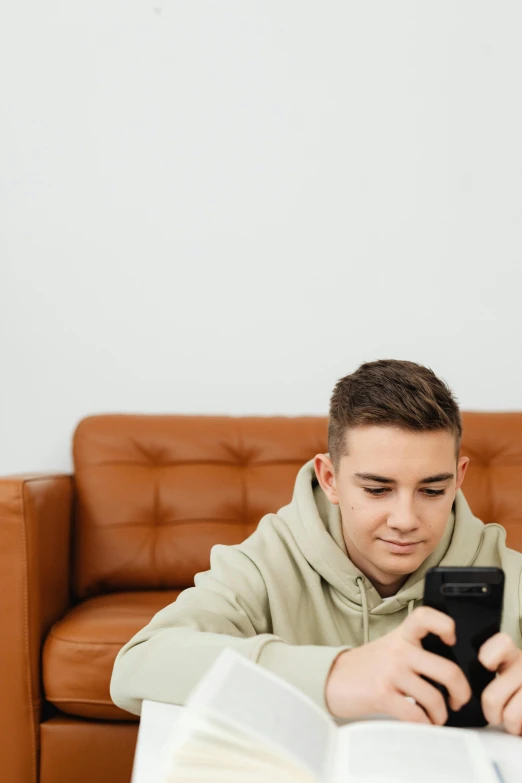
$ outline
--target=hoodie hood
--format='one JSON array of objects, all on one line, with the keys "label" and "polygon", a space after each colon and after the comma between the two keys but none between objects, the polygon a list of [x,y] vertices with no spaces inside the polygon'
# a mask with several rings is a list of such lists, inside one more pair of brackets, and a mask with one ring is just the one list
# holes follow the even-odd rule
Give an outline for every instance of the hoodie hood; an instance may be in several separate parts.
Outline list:
[{"label": "hoodie hood", "polygon": [[277,512],[288,524],[299,548],[312,567],[342,598],[354,610],[363,612],[367,623],[367,612],[373,615],[383,615],[395,612],[407,605],[409,614],[417,601],[422,601],[425,571],[436,565],[451,566],[467,566],[472,564],[479,553],[483,541],[485,524],[473,515],[461,490],[457,491],[444,533],[437,547],[409,578],[394,596],[383,599],[370,581],[349,559],[343,539],[340,508],[330,502],[318,483],[312,459],[301,468],[297,476],[291,503]]}]

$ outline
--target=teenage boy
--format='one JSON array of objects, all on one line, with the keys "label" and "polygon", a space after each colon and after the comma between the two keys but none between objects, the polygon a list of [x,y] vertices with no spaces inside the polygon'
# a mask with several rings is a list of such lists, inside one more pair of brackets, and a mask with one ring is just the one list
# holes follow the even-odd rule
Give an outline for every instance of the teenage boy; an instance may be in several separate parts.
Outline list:
[{"label": "teenage boy", "polygon": [[121,649],[115,662],[110,691],[115,704],[139,715],[143,698],[181,704],[224,647],[231,647],[299,687],[334,716],[353,718],[376,711],[409,721],[443,724],[448,715],[441,693],[420,675],[447,686],[452,709],[460,709],[471,697],[470,685],[458,665],[422,649],[421,639],[431,631],[449,645],[455,642],[454,622],[446,615],[422,605],[425,572],[432,566],[499,566],[506,572],[502,630],[483,645],[478,656],[486,668],[499,673],[483,692],[483,710],[490,724],[503,724],[509,733],[522,734],[522,638],[521,634],[522,554],[505,547],[505,530],[497,524],[484,525],[470,510],[461,488],[470,459],[459,456],[462,432],[461,413],[449,388],[430,369],[409,361],[383,360],[363,364],[357,371],[339,380],[330,399],[327,454],[318,454],[298,471],[291,504],[263,517],[254,533],[240,545],[213,547],[210,570],[196,575],[194,586],[161,611]]}]

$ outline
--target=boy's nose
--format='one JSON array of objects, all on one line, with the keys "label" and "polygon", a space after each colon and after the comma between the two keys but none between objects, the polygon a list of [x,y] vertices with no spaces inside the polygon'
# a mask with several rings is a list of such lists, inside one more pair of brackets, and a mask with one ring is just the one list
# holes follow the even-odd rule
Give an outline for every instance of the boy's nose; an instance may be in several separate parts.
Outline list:
[{"label": "boy's nose", "polygon": [[388,525],[394,528],[405,532],[417,528],[419,524],[414,511],[412,503],[406,502],[399,505],[388,518]]}]

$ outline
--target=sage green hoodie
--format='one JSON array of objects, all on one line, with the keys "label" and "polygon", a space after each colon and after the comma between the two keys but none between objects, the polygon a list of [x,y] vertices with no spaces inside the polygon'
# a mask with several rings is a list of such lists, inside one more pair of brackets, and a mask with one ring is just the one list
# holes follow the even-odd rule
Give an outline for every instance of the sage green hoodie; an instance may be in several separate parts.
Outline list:
[{"label": "sage green hoodie", "polygon": [[331,504],[318,483],[312,459],[301,468],[296,478],[292,501],[277,512],[264,515],[254,533],[241,544],[233,546],[216,545],[212,548],[210,570],[195,576],[195,587],[184,590],[175,602],[162,610],[118,652],[110,685],[113,702],[128,711],[139,715],[143,698],[182,705],[195,685],[225,647],[230,647],[296,685],[325,709],[324,692],[329,671],[339,652],[372,641],[397,627],[422,600],[425,572],[434,565],[455,566],[499,566],[505,570],[505,591],[502,627],[521,649],[522,554],[505,547],[505,529],[496,524],[485,525],[473,515],[461,489],[457,492],[443,537],[436,549],[407,580],[397,594],[383,600],[369,580],[348,558],[342,534],[339,506]]}]

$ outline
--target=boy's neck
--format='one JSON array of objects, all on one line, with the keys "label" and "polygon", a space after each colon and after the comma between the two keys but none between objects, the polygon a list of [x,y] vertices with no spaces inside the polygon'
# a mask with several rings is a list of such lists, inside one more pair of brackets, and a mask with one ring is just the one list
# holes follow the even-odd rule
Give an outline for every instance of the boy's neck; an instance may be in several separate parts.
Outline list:
[{"label": "boy's neck", "polygon": [[374,579],[370,579],[370,580],[381,597],[382,598],[387,598],[395,595],[406,581],[410,575],[408,574],[400,577],[392,583],[388,584],[382,584],[378,582]]}]

